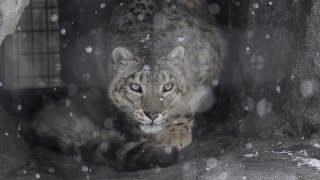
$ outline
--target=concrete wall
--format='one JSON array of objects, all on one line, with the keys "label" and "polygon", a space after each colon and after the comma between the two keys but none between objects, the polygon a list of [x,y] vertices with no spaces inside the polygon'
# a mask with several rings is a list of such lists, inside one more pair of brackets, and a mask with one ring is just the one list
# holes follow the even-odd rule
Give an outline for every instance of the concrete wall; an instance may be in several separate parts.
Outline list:
[{"label": "concrete wall", "polygon": [[[234,75],[229,80],[237,91],[236,99],[232,103],[237,112],[232,112],[239,117],[233,119],[239,126],[239,131],[243,133],[257,133],[262,136],[266,137],[272,134],[285,135],[307,135],[318,130],[319,125],[320,109],[318,106],[319,102],[319,70],[320,64],[319,37],[320,20],[319,15],[320,5],[318,0],[309,1],[295,0],[272,1],[256,0],[236,1],[232,7],[236,13],[232,19],[238,26],[231,28],[231,32],[236,34],[233,36],[239,37],[239,44],[236,45],[237,49],[232,68],[226,71]],[[239,17],[244,17],[240,22]]]}]

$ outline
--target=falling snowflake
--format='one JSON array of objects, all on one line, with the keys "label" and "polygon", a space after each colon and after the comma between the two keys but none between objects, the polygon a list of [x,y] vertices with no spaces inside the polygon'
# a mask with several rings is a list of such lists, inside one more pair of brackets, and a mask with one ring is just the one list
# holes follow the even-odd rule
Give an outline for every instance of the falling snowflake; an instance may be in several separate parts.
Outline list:
[{"label": "falling snowflake", "polygon": [[10,134],[7,132],[5,132],[5,136],[8,136]]},{"label": "falling snowflake", "polygon": [[270,39],[271,35],[270,37],[270,34],[266,34],[265,37],[266,39]]},{"label": "falling snowflake", "polygon": [[51,173],[54,173],[55,171],[55,169],[51,167],[47,170]]},{"label": "falling snowflake", "polygon": [[272,3],[274,2],[270,1],[267,3],[271,6],[274,4]]},{"label": "falling snowflake", "polygon": [[106,7],[106,4],[105,3],[101,3],[100,6],[101,10],[102,9]]},{"label": "falling snowflake", "polygon": [[23,174],[27,174],[27,171],[25,170],[22,171]]},{"label": "falling snowflake", "polygon": [[235,4],[236,6],[240,6],[240,2],[238,1],[236,1]]},{"label": "falling snowflake", "polygon": [[219,83],[220,82],[216,79],[215,78],[212,82],[212,86],[217,86]]},{"label": "falling snowflake", "polygon": [[185,41],[184,40],[184,37],[178,37],[178,41],[181,42]]},{"label": "falling snowflake", "polygon": [[90,73],[86,73],[84,74],[83,75],[83,79],[88,80],[92,77],[91,76]]},{"label": "falling snowflake", "polygon": [[294,80],[295,76],[294,75],[290,75],[290,79],[293,80]]},{"label": "falling snowflake", "polygon": [[87,46],[85,49],[86,52],[90,54],[92,53],[93,49],[91,46]]},{"label": "falling snowflake", "polygon": [[82,166],[82,170],[83,172],[87,172],[88,171],[88,167],[86,166]]},{"label": "falling snowflake", "polygon": [[35,178],[38,179],[40,178],[40,174],[36,173],[38,174],[35,174]]},{"label": "falling snowflake", "polygon": [[67,99],[65,102],[65,106],[68,107],[70,107],[71,103],[71,101]]},{"label": "falling snowflake", "polygon": [[267,115],[268,114],[272,111],[272,106],[271,102],[270,102],[265,98],[261,99],[257,104],[256,109],[258,115],[262,117],[263,116]]},{"label": "falling snowflake", "polygon": [[165,153],[170,154],[172,152],[172,148],[170,147],[166,147],[165,149]]},{"label": "falling snowflake", "polygon": [[[248,45],[245,49],[245,53],[246,55],[250,55],[250,50],[251,50],[249,46]],[[251,32],[247,33],[250,34],[250,33]]]},{"label": "falling snowflake", "polygon": [[143,68],[144,71],[150,71],[150,66],[148,65],[144,65]]},{"label": "falling snowflake", "polygon": [[254,3],[253,6],[256,10],[257,9],[259,8],[259,4],[258,3]]},{"label": "falling snowflake", "polygon": [[17,108],[18,111],[21,111],[22,109],[22,105],[18,105]]},{"label": "falling snowflake", "polygon": [[280,86],[276,86],[276,90],[279,95],[281,92],[281,87]]},{"label": "falling snowflake", "polygon": [[58,15],[57,14],[53,14],[53,16],[52,14],[50,18],[51,22],[57,22],[58,20]]},{"label": "falling snowflake", "polygon": [[1,81],[0,83],[0,87],[2,87],[3,83]]},{"label": "falling snowflake", "polygon": [[253,148],[253,146],[250,142],[245,145],[247,150],[249,150]]},{"label": "falling snowflake", "polygon": [[63,27],[60,31],[61,36],[62,35],[65,35],[66,33],[66,29],[64,28]]}]

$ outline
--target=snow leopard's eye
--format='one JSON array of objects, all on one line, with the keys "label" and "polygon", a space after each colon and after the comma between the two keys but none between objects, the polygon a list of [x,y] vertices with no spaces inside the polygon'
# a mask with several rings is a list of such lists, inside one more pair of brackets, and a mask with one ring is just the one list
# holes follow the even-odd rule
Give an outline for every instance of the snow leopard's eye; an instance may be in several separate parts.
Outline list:
[{"label": "snow leopard's eye", "polygon": [[173,88],[173,84],[172,83],[168,83],[163,86],[163,91],[164,93],[172,90]]},{"label": "snow leopard's eye", "polygon": [[142,89],[140,85],[136,83],[133,83],[129,85],[130,89],[133,91],[137,92],[138,93],[142,93]]}]

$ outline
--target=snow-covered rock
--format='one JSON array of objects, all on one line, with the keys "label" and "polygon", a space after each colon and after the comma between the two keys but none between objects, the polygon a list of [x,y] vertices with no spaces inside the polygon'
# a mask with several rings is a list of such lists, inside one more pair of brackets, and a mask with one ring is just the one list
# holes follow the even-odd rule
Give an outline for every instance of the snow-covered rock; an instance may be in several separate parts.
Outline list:
[{"label": "snow-covered rock", "polygon": [[15,32],[17,24],[24,9],[29,3],[29,0],[0,0],[0,46],[6,36],[11,34]]}]

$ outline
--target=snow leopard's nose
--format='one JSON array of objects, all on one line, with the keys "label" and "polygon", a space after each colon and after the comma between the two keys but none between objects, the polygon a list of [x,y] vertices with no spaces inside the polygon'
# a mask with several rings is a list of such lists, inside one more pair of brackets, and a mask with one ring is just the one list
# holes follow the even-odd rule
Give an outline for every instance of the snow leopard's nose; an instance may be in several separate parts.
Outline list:
[{"label": "snow leopard's nose", "polygon": [[150,112],[144,111],[144,114],[153,121],[154,120],[159,116],[160,112]]}]

